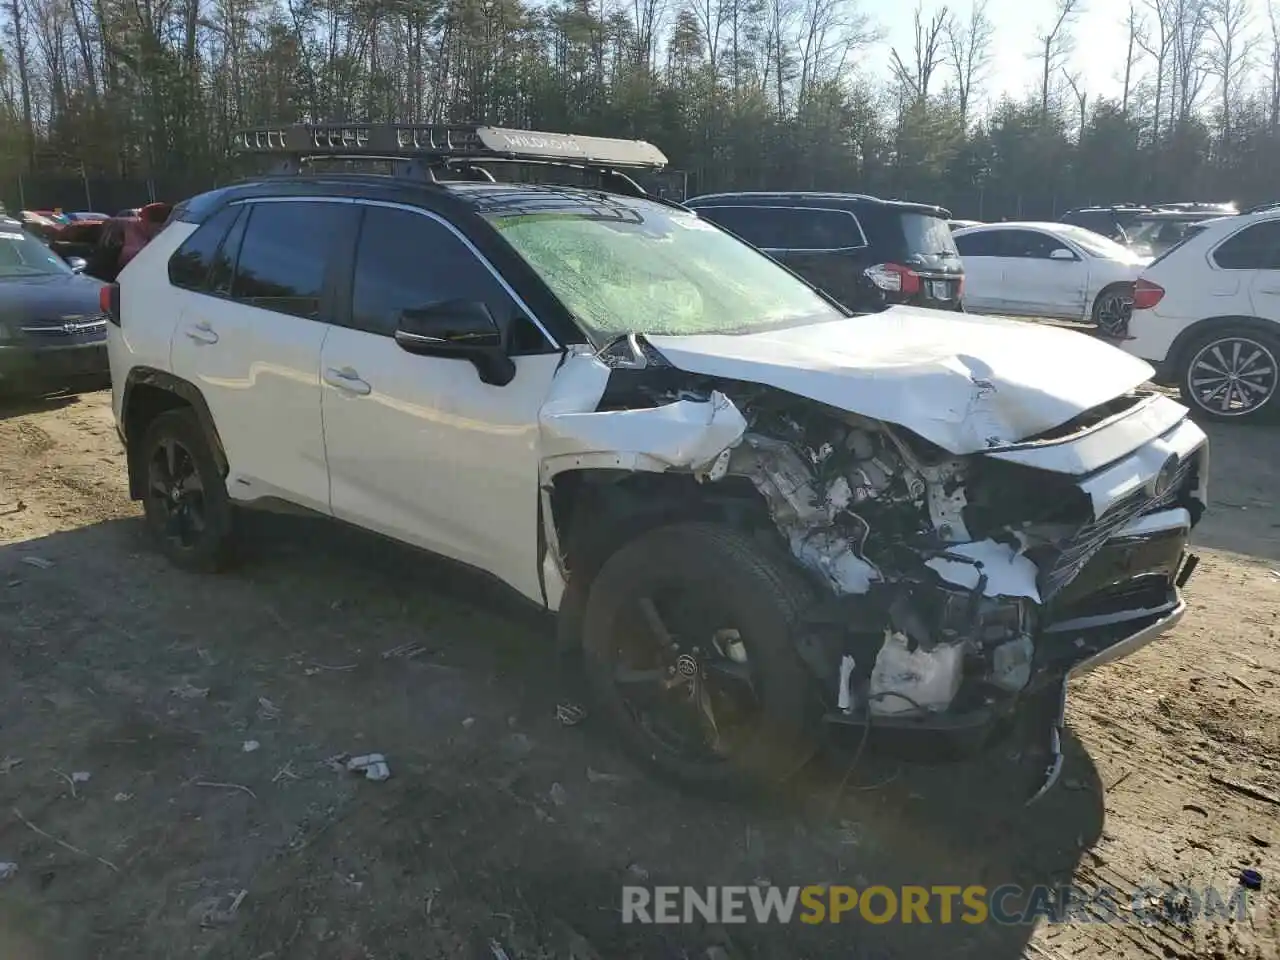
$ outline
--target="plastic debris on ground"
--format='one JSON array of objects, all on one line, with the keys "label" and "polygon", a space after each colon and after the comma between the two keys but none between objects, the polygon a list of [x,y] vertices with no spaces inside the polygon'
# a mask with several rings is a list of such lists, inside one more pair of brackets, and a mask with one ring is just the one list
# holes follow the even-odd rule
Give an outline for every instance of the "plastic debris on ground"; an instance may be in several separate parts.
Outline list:
[{"label": "plastic debris on ground", "polygon": [[563,726],[570,727],[575,726],[587,718],[587,710],[579,705],[567,702],[556,705],[556,718]]},{"label": "plastic debris on ground", "polygon": [[37,556],[27,556],[22,558],[21,562],[27,565],[40,569],[49,569],[55,565],[53,561]]},{"label": "plastic debris on ground", "polygon": [[83,783],[88,782],[91,778],[91,773],[84,771],[79,771],[71,773],[71,779],[73,783]]},{"label": "plastic debris on ground", "polygon": [[374,781],[383,781],[391,777],[391,772],[383,754],[374,753],[351,758],[347,763],[346,769],[351,772],[363,772],[367,780]]},{"label": "plastic debris on ground", "polygon": [[245,740],[242,745],[242,752],[249,753],[257,751],[261,746],[259,741],[255,740]]},{"label": "plastic debris on ground", "polygon": [[6,880],[12,878],[16,873],[18,869],[17,863],[11,862],[0,862],[0,881]]},{"label": "plastic debris on ground", "polygon": [[1247,889],[1255,891],[1261,891],[1263,879],[1259,871],[1252,869],[1246,869],[1241,872],[1239,879],[1239,883]]}]

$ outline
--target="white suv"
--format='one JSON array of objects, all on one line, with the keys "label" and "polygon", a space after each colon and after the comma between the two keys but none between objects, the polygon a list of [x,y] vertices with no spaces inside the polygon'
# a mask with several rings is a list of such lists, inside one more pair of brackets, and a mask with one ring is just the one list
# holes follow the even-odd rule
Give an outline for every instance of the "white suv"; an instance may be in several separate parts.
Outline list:
[{"label": "white suv", "polygon": [[1277,388],[1280,357],[1280,210],[1211,220],[1196,225],[1187,237],[1144,270],[1135,288],[1134,309],[1123,348],[1155,365],[1158,382],[1179,386],[1183,399],[1207,417],[1220,420],[1254,419],[1280,408],[1280,392]]},{"label": "white suv", "polygon": [[[718,786],[786,776],[814,750],[816,729],[896,728],[928,739],[989,732],[1011,717],[1044,716],[1042,758],[1055,754],[1066,678],[1153,640],[1183,616],[1179,589],[1194,566],[1185,542],[1205,503],[1206,437],[1177,402],[1142,390],[1149,366],[1077,332],[905,307],[854,317],[772,260],[678,205],[650,199],[619,169],[657,167],[662,155],[647,144],[483,128],[354,126],[256,131],[245,139],[256,151],[285,153],[295,174],[258,179],[193,198],[121,274],[109,342],[117,423],[127,446],[130,484],[160,548],[184,568],[214,570],[230,558],[238,508],[287,501],[423,548],[490,574],[560,618],[563,639],[582,651],[594,700],[641,760],[686,782]],[[494,181],[517,159],[600,181],[593,189]],[[391,175],[306,172],[313,156],[397,157]]]}]

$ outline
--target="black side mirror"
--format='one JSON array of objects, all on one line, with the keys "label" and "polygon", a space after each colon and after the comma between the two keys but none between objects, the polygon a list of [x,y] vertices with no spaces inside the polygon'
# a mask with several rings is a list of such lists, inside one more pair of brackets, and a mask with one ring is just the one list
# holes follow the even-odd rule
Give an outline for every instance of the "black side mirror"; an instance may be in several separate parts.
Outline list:
[{"label": "black side mirror", "polygon": [[401,348],[413,354],[468,360],[474,365],[482,382],[504,387],[514,378],[516,367],[507,353],[503,335],[487,305],[477,301],[454,300],[402,312],[394,337]]}]

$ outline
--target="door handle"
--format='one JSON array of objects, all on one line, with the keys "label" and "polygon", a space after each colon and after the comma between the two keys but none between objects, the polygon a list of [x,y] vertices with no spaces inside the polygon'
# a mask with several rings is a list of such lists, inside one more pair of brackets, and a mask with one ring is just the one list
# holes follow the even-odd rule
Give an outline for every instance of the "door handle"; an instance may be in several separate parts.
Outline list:
[{"label": "door handle", "polygon": [[188,325],[185,330],[185,333],[188,338],[200,344],[213,344],[218,342],[218,335],[207,322],[203,321],[199,323]]},{"label": "door handle", "polygon": [[361,396],[369,395],[372,389],[371,385],[359,377],[358,373],[350,367],[338,368],[329,367],[325,370],[324,379],[327,384],[345,392]]}]

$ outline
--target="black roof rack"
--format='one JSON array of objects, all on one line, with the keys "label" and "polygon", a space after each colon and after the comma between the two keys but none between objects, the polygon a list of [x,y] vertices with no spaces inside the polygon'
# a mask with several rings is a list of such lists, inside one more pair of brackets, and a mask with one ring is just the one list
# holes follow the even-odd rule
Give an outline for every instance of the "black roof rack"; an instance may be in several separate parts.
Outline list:
[{"label": "black roof rack", "polygon": [[623,170],[658,171],[666,165],[668,159],[653,145],[644,141],[512,129],[473,124],[299,124],[252,128],[239,131],[233,136],[233,148],[238,154],[279,157],[278,173],[296,174],[317,160],[356,161],[365,160],[391,162],[394,174],[436,181],[438,172],[465,172],[474,179],[493,181],[492,173],[474,164],[500,162],[576,168],[596,172],[621,193],[646,194]]}]

